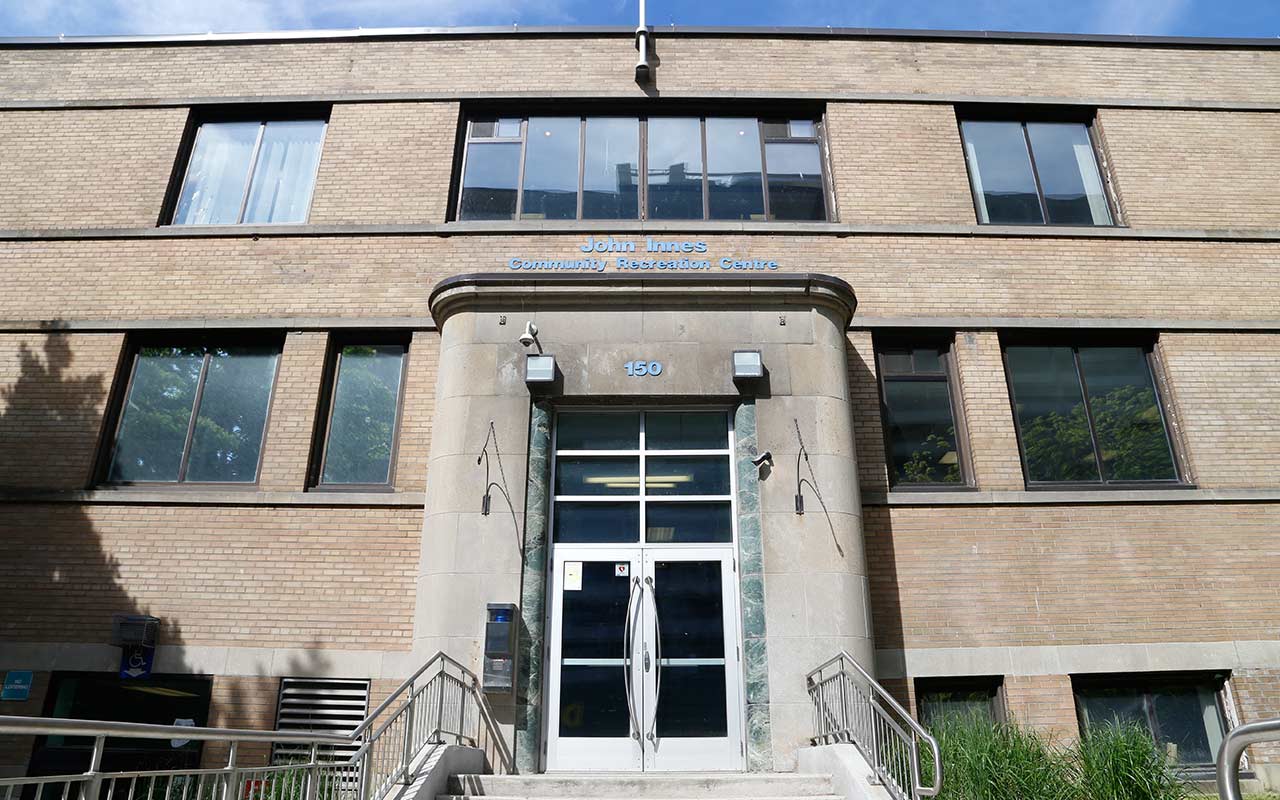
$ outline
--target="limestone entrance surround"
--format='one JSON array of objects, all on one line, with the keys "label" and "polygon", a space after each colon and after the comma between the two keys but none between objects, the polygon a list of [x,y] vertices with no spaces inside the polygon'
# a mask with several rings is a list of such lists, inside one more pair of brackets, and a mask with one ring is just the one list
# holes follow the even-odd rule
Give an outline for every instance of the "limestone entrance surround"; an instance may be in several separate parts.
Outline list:
[{"label": "limestone entrance surround", "polygon": [[[846,329],[857,304],[852,288],[839,278],[803,272],[740,276],[569,274],[468,274],[445,279],[432,292],[429,307],[441,333],[436,409],[429,462],[414,630],[414,653],[446,652],[479,671],[486,603],[518,602],[522,624],[517,696],[491,699],[514,741],[518,769],[539,772],[543,759],[543,671],[551,425],[556,406],[716,404],[733,408],[738,486],[738,547],[749,770],[794,770],[795,749],[806,744],[812,722],[804,674],[843,648],[873,669],[870,612],[847,372]],[[549,391],[531,391],[523,380],[526,355],[536,351],[554,355],[562,378]],[[767,373],[762,381],[735,384],[730,363],[735,348],[760,350]],[[643,359],[664,365],[659,376],[629,376],[625,363]],[[529,321],[538,327],[537,341],[527,348],[517,341]],[[767,449],[773,464],[761,469],[751,462]],[[804,496],[804,514],[796,514],[796,491]]]}]

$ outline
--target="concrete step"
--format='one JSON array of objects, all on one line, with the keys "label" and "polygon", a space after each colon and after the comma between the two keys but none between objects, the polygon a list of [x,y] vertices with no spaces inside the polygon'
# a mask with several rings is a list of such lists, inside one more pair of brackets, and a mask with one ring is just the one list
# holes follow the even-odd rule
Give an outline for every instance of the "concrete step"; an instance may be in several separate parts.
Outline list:
[{"label": "concrete step", "polygon": [[466,797],[507,798],[554,798],[558,800],[677,800],[681,798],[736,800],[779,800],[785,798],[827,798],[835,794],[830,775],[801,774],[693,773],[640,774],[634,773],[567,773],[535,775],[458,775],[450,778],[448,790],[451,795]]},{"label": "concrete step", "polygon": [[[478,797],[483,797],[487,800],[530,800],[529,796],[510,796],[459,794],[442,794],[436,796],[436,800],[473,800]],[[783,797],[751,797],[750,800],[844,800],[844,796],[833,794],[822,794],[818,795],[790,795]],[[649,798],[646,800],[706,800],[706,796],[694,796],[666,798]],[[607,798],[589,795],[581,797],[575,797],[574,800],[616,800],[616,798]],[[736,797],[727,797],[723,800],[736,800]]]}]

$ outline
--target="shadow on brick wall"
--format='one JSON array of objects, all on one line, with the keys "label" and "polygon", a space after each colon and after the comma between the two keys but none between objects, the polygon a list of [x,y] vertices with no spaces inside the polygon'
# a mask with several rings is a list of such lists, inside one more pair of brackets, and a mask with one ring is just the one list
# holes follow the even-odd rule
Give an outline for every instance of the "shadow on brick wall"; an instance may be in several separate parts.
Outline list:
[{"label": "shadow on brick wall", "polygon": [[[104,674],[116,671],[116,650],[110,648],[113,615],[142,615],[153,611],[125,588],[122,576],[127,573],[130,584],[146,583],[147,577],[129,563],[132,547],[122,546],[118,554],[108,551],[94,522],[94,506],[68,501],[66,488],[84,485],[84,472],[98,438],[110,375],[73,372],[73,336],[55,331],[45,335],[40,350],[21,342],[17,356],[17,372],[0,386],[0,457],[8,460],[0,476],[0,546],[0,649],[8,650],[2,667],[15,669],[34,668],[39,674],[28,702],[0,704],[0,714],[40,715],[54,712],[47,667]],[[87,754],[36,746],[32,737],[0,737],[0,771],[16,774],[30,766],[33,773],[63,772],[82,755],[87,767]],[[179,619],[164,618],[159,643],[170,646],[183,645]],[[166,673],[189,674],[192,668],[185,661],[163,658]],[[160,751],[155,768],[165,768],[181,754]],[[104,768],[121,768],[106,759]],[[24,476],[21,461],[31,466]]]}]

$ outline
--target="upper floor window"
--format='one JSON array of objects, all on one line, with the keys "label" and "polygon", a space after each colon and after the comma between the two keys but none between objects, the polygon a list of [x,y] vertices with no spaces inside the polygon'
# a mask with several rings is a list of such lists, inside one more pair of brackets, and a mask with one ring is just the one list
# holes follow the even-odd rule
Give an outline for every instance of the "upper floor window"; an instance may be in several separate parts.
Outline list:
[{"label": "upper floor window", "polygon": [[1171,760],[1185,767],[1207,767],[1212,765],[1226,729],[1221,694],[1225,680],[1224,675],[1138,675],[1082,676],[1072,679],[1080,727],[1085,732],[1106,725],[1135,725],[1147,731]]},{"label": "upper floor window", "polygon": [[825,182],[819,140],[821,124],[814,119],[776,120],[747,117],[532,116],[525,118],[475,118],[468,123],[457,219],[462,220],[686,219],[691,220],[823,220],[827,219]]},{"label": "upper floor window", "polygon": [[1006,224],[1111,225],[1113,220],[1088,124],[1077,122],[1034,122],[967,119],[961,122],[961,130],[973,193],[980,223]]},{"label": "upper floor window", "polygon": [[884,425],[891,480],[897,486],[924,485],[960,485],[964,480],[957,428],[947,364],[950,355],[945,347],[926,344],[877,346],[878,370],[880,375]]},{"label": "upper floor window", "polygon": [[1153,377],[1150,348],[1138,346],[1049,346],[1036,344],[1005,347],[1006,366],[1028,483],[1090,483],[1175,482],[1179,480],[1171,441]]},{"label": "upper floor window", "polygon": [[171,223],[205,225],[222,224],[301,223],[307,220],[320,157],[322,142],[327,123],[323,118],[310,119],[262,120],[204,122],[198,126]]},{"label": "upper floor window", "polygon": [[316,483],[323,487],[386,485],[391,483],[407,348],[403,342],[349,341],[334,347],[330,369],[332,376],[327,417]]},{"label": "upper floor window", "polygon": [[261,448],[280,350],[280,343],[180,342],[159,342],[136,347],[107,471],[107,480],[116,483],[163,483],[196,482],[252,483],[256,482]]}]

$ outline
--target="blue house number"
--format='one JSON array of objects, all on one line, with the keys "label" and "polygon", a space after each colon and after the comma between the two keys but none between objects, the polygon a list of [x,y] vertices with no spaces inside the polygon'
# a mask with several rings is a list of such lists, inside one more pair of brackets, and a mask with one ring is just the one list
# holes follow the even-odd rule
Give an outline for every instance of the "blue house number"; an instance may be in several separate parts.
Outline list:
[{"label": "blue house number", "polygon": [[663,370],[663,365],[657,361],[650,361],[639,360],[635,361],[629,361],[624,364],[628,376],[633,377],[660,376]]}]

